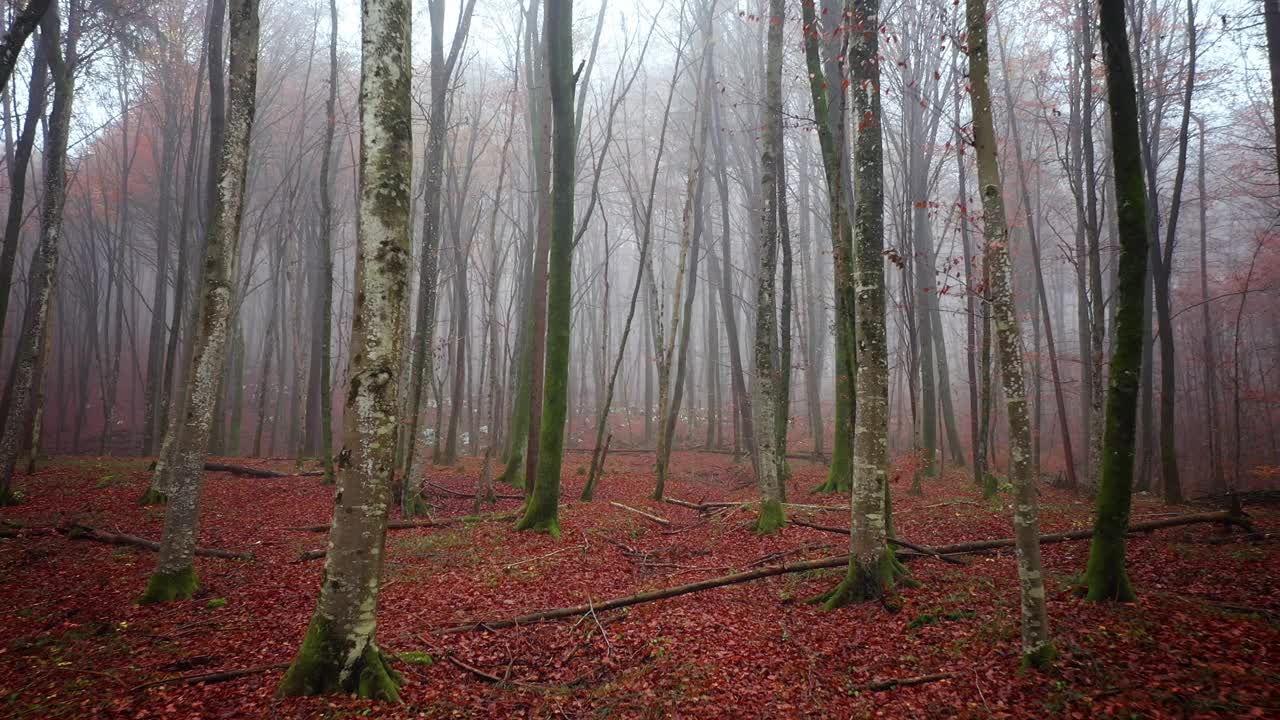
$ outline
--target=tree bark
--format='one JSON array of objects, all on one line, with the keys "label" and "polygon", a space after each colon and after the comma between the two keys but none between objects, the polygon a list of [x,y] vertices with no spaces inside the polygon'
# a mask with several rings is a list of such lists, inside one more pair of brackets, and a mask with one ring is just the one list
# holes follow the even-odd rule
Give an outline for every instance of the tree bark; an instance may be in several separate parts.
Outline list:
[{"label": "tree bark", "polygon": [[990,291],[1000,363],[1000,371],[1007,407],[1010,450],[1010,476],[1015,488],[1014,523],[1018,544],[1018,573],[1021,591],[1022,651],[1025,663],[1037,667],[1046,664],[1055,653],[1049,639],[1044,585],[1039,550],[1039,525],[1036,480],[1032,475],[1031,443],[1018,316],[1014,303],[1008,229],[1003,202],[993,115],[987,39],[987,8],[985,0],[967,0],[967,15],[973,130],[984,216],[984,233],[987,259],[990,264]]},{"label": "tree bark", "polygon": [[1143,352],[1144,298],[1147,294],[1148,226],[1147,191],[1143,175],[1143,161],[1138,124],[1138,111],[1124,0],[1101,0],[1099,28],[1106,70],[1120,247],[1118,283],[1116,289],[1115,340],[1110,370],[1103,453],[1093,540],[1084,580],[1091,601],[1130,601],[1135,598],[1125,567],[1125,534],[1130,515],[1136,428],[1136,413]]},{"label": "tree bark", "polygon": [[214,418],[214,407],[226,355],[239,246],[239,236],[250,145],[249,140],[255,112],[259,25],[257,0],[233,0],[230,10],[230,80],[228,88],[229,103],[225,139],[217,163],[219,180],[206,237],[201,313],[188,374],[180,443],[168,487],[169,495],[160,557],[141,601],[163,602],[190,597],[197,585],[193,556],[198,522],[200,485]]},{"label": "tree bark", "polygon": [[361,63],[359,221],[356,257],[355,305],[352,322],[352,358],[337,493],[321,592],[305,638],[277,691],[282,695],[346,694],[397,701],[400,677],[389,666],[375,641],[377,601],[383,566],[390,487],[389,476],[394,473],[399,359],[409,263],[411,160],[410,95],[411,77],[410,12],[408,0],[364,0]]},{"label": "tree bark", "polygon": [[550,236],[547,285],[545,383],[536,470],[524,514],[516,528],[544,531],[556,537],[560,534],[558,518],[560,475],[563,456],[571,340],[571,296],[575,179],[576,125],[573,111],[576,76],[573,71],[572,20],[572,0],[547,0],[544,28],[547,73],[551,102],[552,139],[550,153],[552,162]]},{"label": "tree bark", "polygon": [[41,360],[49,336],[47,331],[53,294],[57,280],[67,178],[66,169],[67,144],[74,91],[74,75],[77,59],[75,49],[80,30],[78,9],[73,8],[66,35],[66,52],[61,46],[60,20],[56,8],[42,17],[42,42],[54,87],[54,94],[49,119],[46,126],[43,165],[44,196],[41,203],[40,235],[34,262],[27,317],[17,353],[9,407],[0,441],[0,506],[14,503],[16,499],[12,483],[19,447],[31,410],[33,384],[41,369]]}]

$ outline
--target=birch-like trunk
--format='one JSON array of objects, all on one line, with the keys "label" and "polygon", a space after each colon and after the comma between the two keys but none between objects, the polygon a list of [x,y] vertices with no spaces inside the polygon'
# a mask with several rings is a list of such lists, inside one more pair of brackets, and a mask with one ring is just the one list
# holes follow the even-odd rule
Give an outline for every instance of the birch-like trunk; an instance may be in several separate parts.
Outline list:
[{"label": "birch-like trunk", "polygon": [[761,219],[757,241],[756,308],[754,350],[754,374],[752,407],[755,432],[757,481],[762,503],[755,530],[761,534],[775,533],[784,523],[781,466],[777,430],[779,369],[774,366],[778,351],[775,291],[778,255],[779,214],[778,201],[778,158],[783,140],[781,75],[782,71],[782,31],[785,10],[783,0],[770,0],[765,80],[765,105],[761,160]]},{"label": "birch-like trunk", "polygon": [[281,695],[307,695],[339,692],[387,700],[398,700],[399,677],[391,670],[375,641],[377,600],[384,559],[386,519],[390,500],[390,475],[394,472],[402,325],[408,284],[412,139],[410,130],[411,20],[409,0],[364,0],[360,104],[360,174],[351,367],[334,513],[320,595],[306,635],[278,690]]},{"label": "birch-like trunk", "polygon": [[1047,615],[1039,545],[1038,494],[1032,464],[1031,443],[1018,316],[1014,303],[1009,245],[1010,237],[1005,216],[993,118],[987,38],[987,8],[985,0],[967,0],[967,14],[973,131],[983,209],[986,258],[990,268],[989,287],[1000,373],[1007,406],[1010,453],[1010,476],[1015,489],[1013,520],[1017,542],[1017,561],[1021,593],[1022,649],[1025,663],[1040,667],[1052,658],[1054,651],[1048,639]]},{"label": "birch-like trunk", "polygon": [[162,602],[189,597],[198,585],[192,557],[196,546],[200,489],[227,346],[239,249],[239,235],[248,162],[250,134],[254,118],[259,34],[258,0],[235,0],[230,5],[230,68],[226,133],[218,162],[219,178],[206,238],[201,307],[187,379],[184,415],[180,423],[180,445],[173,457],[159,561],[141,601]]},{"label": "birch-like trunk", "polygon": [[883,208],[884,204],[882,130],[879,54],[879,0],[855,0],[851,5],[849,49],[851,116],[857,118],[852,177],[855,199],[853,226],[856,357],[855,391],[859,402],[853,428],[850,558],[846,577],[827,599],[827,608],[880,597],[906,574],[886,542],[892,534],[887,482],[889,412]]}]

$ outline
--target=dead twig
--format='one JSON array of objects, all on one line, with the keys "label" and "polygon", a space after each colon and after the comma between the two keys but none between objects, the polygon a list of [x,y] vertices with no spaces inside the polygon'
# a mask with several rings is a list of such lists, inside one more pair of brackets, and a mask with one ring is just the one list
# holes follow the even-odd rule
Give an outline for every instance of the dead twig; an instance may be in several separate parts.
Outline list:
[{"label": "dead twig", "polygon": [[177,676],[153,681],[136,686],[130,692],[136,692],[143,689],[169,684],[192,684],[203,683],[210,684],[275,670],[289,668],[290,663],[274,663],[254,667],[208,673]]},{"label": "dead twig", "polygon": [[614,501],[610,501],[610,505],[639,515],[657,523],[665,527],[671,527],[671,521],[665,518]]},{"label": "dead twig", "polygon": [[857,690],[880,691],[901,687],[920,685],[953,678],[958,673],[952,672],[943,672],[909,678],[877,681],[859,686]]}]

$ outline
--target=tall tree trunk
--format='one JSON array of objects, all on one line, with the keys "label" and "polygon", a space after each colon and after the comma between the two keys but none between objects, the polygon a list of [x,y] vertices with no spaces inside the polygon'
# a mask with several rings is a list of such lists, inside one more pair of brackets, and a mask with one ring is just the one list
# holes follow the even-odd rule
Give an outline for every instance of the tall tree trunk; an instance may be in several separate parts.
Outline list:
[{"label": "tall tree trunk", "polygon": [[880,90],[879,39],[880,25],[879,0],[853,0],[849,6],[850,115],[857,119],[853,155],[854,216],[852,225],[856,298],[855,338],[857,349],[855,391],[858,399],[853,438],[853,471],[851,501],[850,555],[846,576],[827,599],[826,608],[879,598],[905,576],[905,571],[886,541],[893,533],[887,481],[889,415],[886,293],[884,267],[883,117]]},{"label": "tall tree trunk", "polygon": [[159,559],[141,601],[162,602],[190,597],[198,584],[193,561],[197,537],[200,486],[213,422],[213,412],[225,358],[239,247],[239,237],[252,124],[254,120],[259,31],[258,0],[234,0],[230,8],[230,80],[227,92],[229,99],[225,141],[218,162],[217,194],[206,233],[202,304],[187,381],[179,449],[167,488],[169,496]]},{"label": "tall tree trunk", "polygon": [[1178,144],[1177,167],[1169,208],[1165,242],[1162,251],[1157,240],[1153,245],[1154,258],[1160,256],[1153,266],[1156,295],[1156,310],[1160,325],[1161,378],[1160,435],[1163,498],[1166,504],[1180,504],[1183,500],[1176,445],[1176,368],[1171,288],[1173,255],[1185,181],[1193,94],[1195,83],[1197,52],[1195,20],[1195,7],[1192,0],[1187,0],[1186,32],[1188,39],[1188,59],[1183,108]]},{"label": "tall tree trunk", "polygon": [[1130,512],[1139,378],[1143,353],[1144,296],[1149,295],[1146,285],[1149,231],[1135,83],[1126,24],[1124,0],[1101,0],[1099,29],[1106,67],[1120,248],[1118,281],[1116,289],[1115,341],[1110,369],[1103,458],[1094,533],[1084,580],[1090,601],[1131,601],[1135,597],[1125,569],[1125,542]]},{"label": "tall tree trunk", "polygon": [[552,208],[547,286],[545,389],[536,471],[524,515],[516,526],[520,529],[533,529],[559,536],[558,514],[560,474],[563,457],[571,331],[572,300],[571,296],[575,177],[574,75],[572,61],[572,0],[547,0],[544,27],[547,75],[551,98],[552,140],[550,151],[552,158]]},{"label": "tall tree trunk", "polygon": [[761,157],[761,219],[757,240],[756,309],[752,406],[757,448],[756,467],[761,503],[755,531],[760,534],[774,534],[784,525],[782,468],[786,452],[779,450],[778,415],[783,409],[779,401],[782,367],[774,365],[778,354],[778,324],[775,291],[779,238],[779,182],[780,158],[783,142],[783,103],[781,83],[783,46],[782,29],[785,22],[784,0],[770,0],[768,22],[765,73],[764,122]]},{"label": "tall tree trunk", "polygon": [[1021,592],[1022,652],[1025,663],[1037,667],[1047,664],[1055,653],[1049,641],[1045,594],[1040,556],[1037,488],[1031,465],[1031,444],[1018,317],[1012,291],[1012,272],[1009,247],[1010,237],[1004,210],[992,105],[987,37],[987,8],[985,0],[967,0],[967,16],[973,131],[983,208],[987,260],[990,264],[990,294],[1000,361],[1000,371],[1007,407],[1010,450],[1010,476],[1015,488],[1014,515],[1019,579]]},{"label": "tall tree trunk", "polygon": [[54,91],[50,114],[46,127],[43,166],[44,195],[41,202],[40,235],[33,264],[27,316],[16,356],[9,404],[0,441],[0,506],[12,504],[17,500],[12,484],[20,444],[27,430],[34,382],[42,370],[41,362],[49,336],[47,329],[57,278],[66,188],[66,155],[74,87],[76,44],[79,34],[79,9],[73,9],[69,20],[65,55],[61,43],[60,20],[56,9],[49,11],[41,20],[43,53],[53,81]]},{"label": "tall tree trunk", "polygon": [[391,498],[389,476],[394,473],[399,360],[409,263],[411,160],[410,90],[411,84],[410,8],[408,0],[364,0],[361,67],[359,219],[356,258],[350,385],[344,417],[344,447],[340,455],[337,493],[320,595],[306,635],[277,692],[282,695],[341,693],[397,701],[400,677],[390,667],[376,644],[376,610],[384,560],[386,519]]},{"label": "tall tree trunk", "polygon": [[1198,131],[1198,160],[1197,173],[1199,224],[1199,243],[1200,299],[1203,337],[1202,341],[1203,353],[1202,367],[1206,398],[1207,439],[1209,454],[1211,492],[1217,494],[1225,491],[1222,463],[1221,439],[1219,435],[1217,393],[1217,384],[1213,366],[1218,360],[1215,349],[1213,325],[1210,312],[1210,300],[1208,287],[1207,248],[1208,235],[1207,219],[1208,193],[1206,179],[1206,137],[1203,117],[1196,116]]},{"label": "tall tree trunk", "polygon": [[[855,311],[852,251],[853,242],[848,210],[848,168],[844,158],[846,144],[843,82],[836,79],[844,77],[846,33],[842,33],[844,11],[836,2],[830,2],[823,5],[823,26],[820,30],[813,3],[802,3],[806,64],[810,80],[810,89],[823,161],[829,211],[834,283],[835,365],[835,410],[832,454],[827,480],[816,489],[821,492],[849,492],[852,486],[851,454],[853,418],[856,413],[853,385],[856,368],[853,319]],[[819,41],[824,38],[825,59],[819,55]]]},{"label": "tall tree trunk", "polygon": [[320,364],[319,394],[320,400],[321,454],[324,467],[324,483],[329,484],[336,482],[333,452],[332,387],[331,370],[332,342],[332,311],[334,272],[333,263],[333,218],[332,195],[336,172],[333,144],[336,124],[337,74],[337,0],[329,0],[330,28],[328,94],[326,102],[326,123],[322,149],[320,207],[320,234],[321,273],[317,281],[319,292],[316,327],[319,337],[319,353],[311,361]]},{"label": "tall tree trunk", "polygon": [[443,47],[443,29],[445,6],[443,0],[428,0],[431,29],[431,103],[425,159],[423,196],[426,202],[422,225],[422,249],[420,258],[418,302],[410,380],[409,418],[400,502],[402,514],[409,518],[424,510],[420,500],[420,485],[417,481],[418,457],[416,449],[420,419],[424,411],[423,385],[433,381],[433,352],[441,226],[440,199],[443,193],[443,168],[448,108],[448,87],[461,47],[464,43],[476,0],[467,0],[447,59]]},{"label": "tall tree trunk", "polygon": [[47,91],[49,45],[52,41],[39,37],[35,44],[25,116],[13,156],[9,164],[9,195],[3,243],[0,253],[0,333],[2,333],[7,316],[10,291],[13,286],[13,274],[26,206],[25,202],[27,175],[35,144],[36,132],[44,115]]}]

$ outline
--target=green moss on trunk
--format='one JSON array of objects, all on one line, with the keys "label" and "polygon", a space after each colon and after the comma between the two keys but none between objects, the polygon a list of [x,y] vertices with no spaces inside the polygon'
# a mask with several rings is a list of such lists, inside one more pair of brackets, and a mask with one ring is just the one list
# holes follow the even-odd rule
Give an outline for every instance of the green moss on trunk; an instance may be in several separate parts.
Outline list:
[{"label": "green moss on trunk", "polygon": [[760,535],[769,535],[778,532],[786,523],[785,513],[781,502],[777,500],[765,500],[761,505],[760,511],[757,519],[756,532]]},{"label": "green moss on trunk", "polygon": [[166,494],[157,490],[153,487],[149,487],[139,499],[138,504],[145,506],[158,505],[166,503],[168,499]]},{"label": "green moss on trunk", "polygon": [[875,562],[865,565],[857,562],[856,558],[851,556],[846,575],[839,585],[823,597],[823,609],[829,611],[837,609],[846,605],[880,599],[897,585],[905,571],[892,550],[887,547],[882,550]]},{"label": "green moss on trunk", "polygon": [[[845,367],[847,364],[843,353],[836,352],[837,391],[834,424],[835,431],[830,464],[826,480],[810,492],[817,494],[849,493],[852,486],[850,413],[842,385],[847,384],[850,371]],[[837,323],[837,335],[841,332],[842,324]]]},{"label": "green moss on trunk", "polygon": [[183,570],[172,573],[156,571],[151,576],[144,594],[139,600],[140,604],[149,604],[169,602],[186,599],[192,596],[199,585],[197,576],[193,566],[189,566]]},{"label": "green moss on trunk", "polygon": [[1023,667],[1031,669],[1042,670],[1050,666],[1052,662],[1057,656],[1057,652],[1055,648],[1052,644],[1044,644],[1034,651],[1023,656]]},{"label": "green moss on trunk", "polygon": [[392,668],[373,642],[367,642],[362,652],[349,667],[344,666],[351,649],[349,640],[337,637],[331,624],[317,616],[313,618],[305,638],[293,663],[285,674],[277,690],[278,696],[293,696],[335,694],[353,694],[361,698],[398,702],[402,677]]}]

